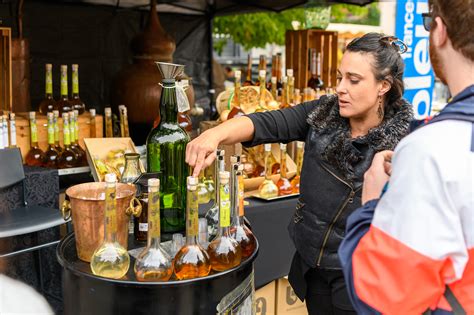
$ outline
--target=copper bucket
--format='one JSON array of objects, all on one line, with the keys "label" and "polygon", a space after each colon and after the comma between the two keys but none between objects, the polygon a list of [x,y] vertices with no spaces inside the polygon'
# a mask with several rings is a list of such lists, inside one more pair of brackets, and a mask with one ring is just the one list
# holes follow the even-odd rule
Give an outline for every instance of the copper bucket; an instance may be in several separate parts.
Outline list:
[{"label": "copper bucket", "polygon": [[[65,201],[61,209],[65,220],[69,219],[71,215],[75,233],[76,244],[76,248],[78,256],[81,260],[89,262],[93,253],[100,245],[104,238],[104,221],[105,199],[105,183],[101,182],[94,182],[76,185],[71,187],[66,190],[66,194],[71,202]],[[127,249],[128,242],[128,230],[129,216],[132,214],[139,217],[141,211],[141,207],[139,202],[134,206],[136,199],[135,197],[136,187],[118,182],[117,187],[117,234],[118,242]]]}]

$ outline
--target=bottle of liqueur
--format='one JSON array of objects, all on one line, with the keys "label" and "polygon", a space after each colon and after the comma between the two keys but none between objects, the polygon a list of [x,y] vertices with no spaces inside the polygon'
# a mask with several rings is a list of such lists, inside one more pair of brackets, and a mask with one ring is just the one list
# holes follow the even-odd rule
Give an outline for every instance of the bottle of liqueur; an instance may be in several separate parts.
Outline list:
[{"label": "bottle of liqueur", "polygon": [[275,162],[271,160],[275,160],[271,152],[271,144],[265,144],[265,179],[259,188],[259,195],[263,198],[272,198],[278,196],[278,188],[272,180],[271,178],[272,172],[272,168]]},{"label": "bottle of liqueur", "polygon": [[287,81],[288,79],[285,75],[282,79],[281,99],[280,107],[281,109],[290,107],[289,106],[288,101],[288,97],[287,92],[288,94],[288,85]]},{"label": "bottle of liqueur", "polygon": [[52,112],[48,112],[47,115],[47,129],[48,147],[46,151],[45,152],[45,159],[44,166],[50,168],[57,168],[57,165],[59,154],[56,149],[55,144],[54,118],[54,114]]},{"label": "bottle of liqueur", "polygon": [[259,70],[259,106],[261,109],[265,109],[266,107],[266,102],[265,98],[266,94],[266,83],[265,85],[266,79],[266,70]]},{"label": "bottle of liqueur", "polygon": [[288,76],[287,83],[287,102],[290,106],[294,106],[295,105],[294,100],[294,89],[295,79],[293,73],[293,69],[287,69],[287,78]]},{"label": "bottle of liqueur", "polygon": [[108,173],[105,177],[105,211],[104,234],[104,240],[100,246],[96,249],[91,258],[91,262],[90,264],[93,274],[103,277],[115,279],[119,279],[125,276],[129,268],[130,262],[130,258],[126,248],[120,245],[117,239],[117,234],[118,230],[117,225],[117,212],[116,189],[116,175],[112,173]]},{"label": "bottle of liqueur", "polygon": [[75,167],[77,165],[77,161],[75,152],[71,149],[70,142],[70,136],[69,117],[68,113],[62,113],[63,127],[63,136],[64,146],[59,156],[58,161],[58,168],[62,169],[67,168]]},{"label": "bottle of liqueur", "polygon": [[[31,166],[42,166],[44,162],[45,156],[43,151],[39,148],[37,136],[38,132],[37,133],[36,113],[32,110],[29,114],[30,133],[31,141],[31,147],[26,156],[25,160],[25,164]],[[4,139],[4,145],[8,147],[8,129],[4,128],[4,132],[7,136],[6,138],[7,140],[5,144],[5,136]],[[6,121],[6,115],[4,115],[4,124],[6,124],[5,119]]]},{"label": "bottle of liqueur", "polygon": [[307,86],[315,90],[319,88],[321,91],[324,87],[324,84],[321,78],[321,62],[320,53],[317,53],[316,49],[311,48],[310,51],[311,60],[310,65],[311,78],[309,80]]},{"label": "bottle of liqueur", "polygon": [[205,180],[204,170],[202,169],[199,175],[197,187],[198,201],[199,204],[206,204],[210,202],[210,195],[206,185]]},{"label": "bottle of liqueur", "polygon": [[300,179],[303,160],[304,142],[298,141],[297,141],[296,162],[297,169],[296,171],[296,175],[292,180],[291,182],[292,188],[293,193],[299,193],[300,185]]},{"label": "bottle of liqueur", "polygon": [[231,221],[230,200],[229,177],[230,177],[229,172],[225,171],[219,173],[219,180],[220,178],[219,189],[220,200],[219,207],[219,228],[217,236],[214,239],[209,245],[208,249],[208,253],[210,257],[211,265],[212,270],[219,272],[231,269],[239,265],[242,258],[242,251],[240,246],[232,236],[230,230]]},{"label": "bottle of liqueur", "polygon": [[214,167],[207,167],[204,171],[205,176],[204,181],[204,183],[206,187],[206,189],[209,195],[209,201],[211,201],[215,202],[215,197],[216,193],[215,192],[216,188],[214,180],[214,176],[213,171],[214,171]]},{"label": "bottle of liqueur", "polygon": [[45,74],[45,98],[43,99],[39,105],[39,112],[44,115],[45,115],[49,112],[51,112],[58,109],[56,102],[53,97],[53,92],[52,69],[52,64],[46,64],[45,69],[46,69]]},{"label": "bottle of liqueur", "polygon": [[91,109],[89,110],[90,114],[90,138],[95,138],[97,137],[96,122],[96,111],[95,109]]},{"label": "bottle of liqueur", "polygon": [[66,112],[70,112],[72,109],[71,103],[69,102],[68,95],[68,84],[67,69],[67,65],[61,65],[60,80],[60,97],[56,104],[61,114]]},{"label": "bottle of liqueur", "polygon": [[9,140],[10,148],[13,148],[17,146],[16,137],[16,127],[15,114],[13,113],[9,113]]},{"label": "bottle of liqueur", "polygon": [[228,116],[228,120],[229,119],[236,117],[243,116],[246,114],[241,110],[240,106],[241,92],[240,87],[241,89],[241,73],[238,69],[235,72],[235,82],[234,89],[233,102],[233,106]]},{"label": "bottle of liqueur", "polygon": [[55,148],[58,153],[62,153],[62,149],[60,145],[60,141],[59,122],[58,124],[59,118],[59,110],[53,110],[54,122],[54,134]]},{"label": "bottle of liqueur", "polygon": [[216,159],[214,163],[215,169],[215,194],[214,203],[211,207],[207,212],[205,216],[207,220],[208,224],[208,231],[209,241],[212,241],[217,234],[218,230],[219,216],[219,200],[220,196],[219,191],[220,184],[219,173],[220,172],[225,170],[225,163],[224,159],[225,155],[225,150],[217,150],[216,155]]},{"label": "bottle of liqueur", "polygon": [[135,262],[134,269],[137,280],[142,281],[148,281],[157,282],[168,281],[172,275],[173,271],[173,267],[171,258],[161,246],[160,209],[160,179],[153,178],[148,180],[148,236],[146,248],[140,253]]},{"label": "bottle of liqueur", "polygon": [[252,255],[256,247],[256,238],[250,230],[245,224],[244,219],[244,191],[243,170],[244,168],[242,164],[233,164],[233,182],[232,187],[233,193],[232,197],[233,201],[232,210],[233,208],[233,221],[231,231],[232,236],[239,244],[242,250],[242,259],[245,259]]},{"label": "bottle of liqueur", "polygon": [[272,76],[271,79],[271,93],[275,101],[278,101],[278,95],[277,84],[277,80],[276,76]]},{"label": "bottle of liqueur", "polygon": [[79,115],[83,114],[85,110],[85,106],[84,102],[80,99],[79,94],[79,80],[78,65],[76,64],[72,64],[71,69],[72,67],[72,98],[69,100],[72,110],[77,110]]},{"label": "bottle of liqueur", "polygon": [[252,64],[251,55],[249,54],[248,53],[247,71],[246,80],[243,84],[243,86],[252,86],[256,84],[252,81]]},{"label": "bottle of liqueur", "polygon": [[277,85],[277,90],[279,95],[281,95],[282,85],[283,87],[282,79],[283,75],[282,70],[282,57],[281,53],[277,53],[276,58],[276,67]]},{"label": "bottle of liqueur", "polygon": [[289,195],[293,193],[293,191],[290,180],[287,177],[286,157],[287,155],[287,145],[282,143],[281,145],[280,143],[280,178],[277,183],[278,191],[278,195],[281,196],[285,195]]},{"label": "bottle of liqueur", "polygon": [[105,125],[106,137],[109,138],[114,137],[113,132],[113,131],[112,112],[110,107],[106,107],[104,111],[105,113]]},{"label": "bottle of liqueur", "polygon": [[272,55],[271,68],[271,75],[270,80],[267,84],[267,90],[273,91],[272,87],[274,84],[276,89],[276,84],[273,83],[273,78],[274,76],[276,81],[276,55]]},{"label": "bottle of liqueur", "polygon": [[210,259],[209,256],[203,247],[199,244],[198,239],[199,234],[198,201],[197,185],[198,181],[196,177],[189,176],[187,179],[187,186],[186,231],[186,243],[177,253],[174,260],[174,273],[179,280],[183,280],[204,277],[208,275],[211,269]]},{"label": "bottle of liqueur", "polygon": [[184,233],[185,229],[186,185],[186,178],[189,172],[189,168],[185,162],[185,154],[186,146],[190,139],[188,135],[179,125],[177,119],[178,110],[177,103],[175,81],[174,79],[163,79],[163,88],[160,103],[160,111],[161,119],[159,125],[150,132],[147,139],[147,172],[161,172],[161,187],[162,229],[163,235],[168,237],[174,233]]},{"label": "bottle of liqueur", "polygon": [[[266,59],[264,55],[260,55],[259,58],[259,64],[258,68],[259,72],[259,79],[256,84],[257,86],[261,86],[262,82],[261,78],[260,77],[260,71],[265,70],[265,74],[266,74],[266,70],[267,66],[266,63]],[[266,87],[266,77],[264,77],[263,83],[265,84],[265,89]]]}]

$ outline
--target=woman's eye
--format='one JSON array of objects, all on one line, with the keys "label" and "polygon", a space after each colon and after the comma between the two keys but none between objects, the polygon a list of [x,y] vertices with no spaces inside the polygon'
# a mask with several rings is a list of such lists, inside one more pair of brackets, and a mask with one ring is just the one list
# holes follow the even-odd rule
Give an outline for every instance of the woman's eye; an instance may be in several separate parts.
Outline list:
[{"label": "woman's eye", "polygon": [[357,80],[350,80],[351,84],[357,84],[360,82]]}]

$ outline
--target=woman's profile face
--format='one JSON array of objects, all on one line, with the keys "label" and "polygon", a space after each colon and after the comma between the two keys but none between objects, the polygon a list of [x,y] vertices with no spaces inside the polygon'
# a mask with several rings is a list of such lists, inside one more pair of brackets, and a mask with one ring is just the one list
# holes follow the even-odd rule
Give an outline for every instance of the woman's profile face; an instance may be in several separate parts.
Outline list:
[{"label": "woman's profile face", "polygon": [[352,52],[346,51],[343,55],[338,73],[338,84],[336,90],[339,100],[339,105],[340,115],[345,118],[364,119],[372,115],[377,115],[377,111],[379,104],[378,100],[380,92],[382,88],[382,82],[376,80],[372,66],[375,61],[373,55],[369,53]]}]

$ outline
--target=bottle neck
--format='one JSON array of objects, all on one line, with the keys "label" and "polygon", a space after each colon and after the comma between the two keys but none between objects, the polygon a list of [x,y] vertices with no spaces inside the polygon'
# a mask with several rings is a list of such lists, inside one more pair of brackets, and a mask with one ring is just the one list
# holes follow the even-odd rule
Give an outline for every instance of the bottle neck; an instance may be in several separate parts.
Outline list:
[{"label": "bottle neck", "polygon": [[54,146],[55,142],[55,129],[54,121],[53,119],[49,119],[48,122],[47,132],[48,138],[48,144],[51,146],[49,147]]},{"label": "bottle neck", "polygon": [[52,75],[52,71],[50,70],[46,70],[45,79],[45,95],[47,99],[52,99],[53,89]]},{"label": "bottle neck", "polygon": [[64,147],[68,149],[71,143],[71,138],[69,125],[66,118],[65,120],[64,118],[63,122],[64,126],[63,131],[63,137]]},{"label": "bottle neck", "polygon": [[311,61],[310,68],[311,74],[313,78],[317,77],[317,57],[316,52],[312,52],[311,57]]},{"label": "bottle neck", "polygon": [[38,147],[37,130],[37,128],[36,119],[30,119],[30,125],[31,143],[31,147],[35,148]]},{"label": "bottle neck", "polygon": [[282,77],[281,63],[281,59],[278,54],[276,58],[276,72],[277,82],[281,83]]},{"label": "bottle neck", "polygon": [[161,122],[172,123],[178,123],[177,119],[178,113],[177,103],[176,90],[175,83],[171,84],[163,84],[163,87],[160,102],[160,108]]},{"label": "bottle neck", "polygon": [[193,244],[197,243],[197,238],[199,234],[198,203],[198,197],[197,186],[192,186],[190,189],[188,186],[187,197],[186,218],[188,222],[186,226],[186,234],[187,244],[189,241],[193,241]]},{"label": "bottle neck", "polygon": [[252,71],[252,67],[251,58],[249,54],[248,59],[247,70],[247,74],[246,81],[250,82],[251,80]]},{"label": "bottle neck", "polygon": [[75,132],[75,126],[74,119],[71,119],[69,123],[70,133],[70,139],[71,145],[75,144],[76,143]]},{"label": "bottle neck", "polygon": [[16,147],[17,143],[16,142],[16,123],[14,118],[12,119],[10,119],[9,129],[10,133],[10,147]]},{"label": "bottle neck", "polygon": [[160,215],[160,195],[158,190],[153,190],[149,188],[148,195],[148,236],[147,243],[149,247],[153,248],[157,248],[160,246],[161,238]]},{"label": "bottle neck", "polygon": [[287,178],[286,160],[286,156],[287,152],[286,149],[281,149],[280,154],[280,174],[282,178]]},{"label": "bottle neck", "polygon": [[271,151],[265,151],[265,179],[270,180],[271,180],[272,170],[272,166],[270,157],[271,155]]},{"label": "bottle neck", "polygon": [[104,233],[105,241],[111,243],[116,242],[117,226],[117,215],[116,210],[117,212],[116,189],[116,184],[106,183],[105,206],[105,216]]},{"label": "bottle neck", "polygon": [[240,77],[236,78],[236,79],[234,87],[234,102],[233,102],[235,107],[240,108],[240,90],[241,86]]},{"label": "bottle neck", "polygon": [[66,100],[67,100],[68,96],[68,90],[67,75],[67,71],[63,71],[62,73],[61,71],[61,78],[60,91],[61,99]]},{"label": "bottle neck", "polygon": [[78,70],[73,70],[72,75],[72,94],[73,98],[79,98],[79,79]]},{"label": "bottle neck", "polygon": [[58,122],[56,116],[54,119],[54,137],[55,145],[58,146],[59,146],[59,135],[60,135],[59,131],[59,127]]},{"label": "bottle neck", "polygon": [[221,182],[219,190],[220,197],[219,212],[219,229],[220,235],[225,235],[229,233],[229,228],[231,224],[231,210],[229,183],[223,184]]}]

